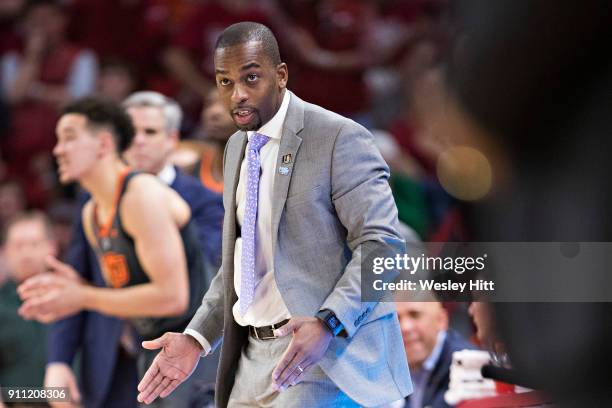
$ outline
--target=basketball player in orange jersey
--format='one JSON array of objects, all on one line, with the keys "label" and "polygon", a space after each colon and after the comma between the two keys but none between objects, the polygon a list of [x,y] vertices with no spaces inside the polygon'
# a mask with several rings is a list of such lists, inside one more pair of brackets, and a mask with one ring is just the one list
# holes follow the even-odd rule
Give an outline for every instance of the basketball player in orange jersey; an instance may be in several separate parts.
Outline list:
[{"label": "basketball player in orange jersey", "polygon": [[56,273],[48,274],[30,280],[20,286],[19,291],[24,303],[19,311],[23,317],[44,322],[51,322],[83,310],[91,310],[126,319],[132,324],[142,339],[153,338],[167,330],[182,330],[197,308],[203,295],[203,264],[195,227],[191,220],[189,207],[177,193],[159,181],[155,176],[131,172],[119,155],[130,145],[134,132],[130,118],[119,106],[92,98],[86,98],[72,103],[64,109],[56,128],[57,140],[54,152],[58,162],[61,183],[77,181],[93,196],[83,209],[82,220],[88,241],[94,250],[102,267],[107,287],[103,288],[90,285],[75,277],[76,272],[70,267],[50,257],[48,267]]}]

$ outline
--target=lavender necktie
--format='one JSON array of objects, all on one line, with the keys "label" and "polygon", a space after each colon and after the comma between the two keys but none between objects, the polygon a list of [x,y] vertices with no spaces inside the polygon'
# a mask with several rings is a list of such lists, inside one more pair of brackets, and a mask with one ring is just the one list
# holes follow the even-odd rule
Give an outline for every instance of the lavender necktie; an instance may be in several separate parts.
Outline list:
[{"label": "lavender necktie", "polygon": [[240,313],[244,316],[254,297],[255,287],[260,277],[256,276],[255,266],[256,254],[256,227],[260,170],[260,158],[259,151],[270,139],[269,137],[258,133],[254,133],[251,138],[247,147],[247,173],[246,200],[243,220],[241,229],[242,237],[241,273],[240,300]]}]

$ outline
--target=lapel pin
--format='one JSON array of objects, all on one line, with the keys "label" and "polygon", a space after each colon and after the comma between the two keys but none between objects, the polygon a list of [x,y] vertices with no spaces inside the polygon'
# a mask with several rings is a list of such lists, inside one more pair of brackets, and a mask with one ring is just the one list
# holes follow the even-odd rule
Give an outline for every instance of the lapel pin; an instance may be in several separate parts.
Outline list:
[{"label": "lapel pin", "polygon": [[279,173],[282,175],[288,175],[289,173],[289,168],[287,167],[281,166],[283,167],[279,167]]},{"label": "lapel pin", "polygon": [[292,159],[292,154],[287,154],[283,156],[282,157],[282,162],[283,164],[287,164],[291,163]]}]

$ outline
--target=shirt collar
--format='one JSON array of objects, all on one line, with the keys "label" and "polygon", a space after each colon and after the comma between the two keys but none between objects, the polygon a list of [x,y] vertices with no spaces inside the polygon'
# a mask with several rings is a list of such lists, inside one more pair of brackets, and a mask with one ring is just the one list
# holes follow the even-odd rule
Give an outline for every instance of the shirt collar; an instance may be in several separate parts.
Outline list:
[{"label": "shirt collar", "polygon": [[175,180],[177,173],[175,168],[171,164],[167,164],[157,175],[158,178],[163,181],[166,185],[170,186]]},{"label": "shirt collar", "polygon": [[288,89],[285,89],[283,99],[281,105],[275,115],[266,123],[262,127],[256,131],[247,131],[247,135],[250,140],[252,134],[256,132],[267,136],[273,139],[280,139],[282,135],[282,129],[283,125],[288,109],[290,98],[290,93]]},{"label": "shirt collar", "polygon": [[432,351],[428,357],[424,362],[421,369],[428,371],[432,371],[439,359],[443,348],[443,346],[447,336],[447,331],[443,330],[438,333],[437,340],[436,344]]}]

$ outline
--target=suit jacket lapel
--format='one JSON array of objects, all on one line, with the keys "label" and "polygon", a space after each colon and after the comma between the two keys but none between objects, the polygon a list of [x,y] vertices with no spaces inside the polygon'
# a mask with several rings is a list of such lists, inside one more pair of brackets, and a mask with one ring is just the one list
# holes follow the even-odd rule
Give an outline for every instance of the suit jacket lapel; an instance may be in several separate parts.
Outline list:
[{"label": "suit jacket lapel", "polygon": [[230,195],[230,203],[236,204],[236,191],[239,179],[241,165],[245,152],[247,141],[247,137],[246,132],[240,131],[234,143],[229,144],[227,150],[225,159],[226,163],[225,167],[224,184],[225,182],[224,191],[227,190]]},{"label": "suit jacket lapel", "polygon": [[[277,160],[276,171],[274,179],[272,210],[272,242],[273,248],[275,248],[280,220],[287,196],[288,190],[293,172],[294,165],[298,158],[297,154],[303,138],[298,135],[304,127],[304,102],[291,92],[291,97],[283,128]],[[289,163],[283,163],[283,157],[290,154],[293,160]]]},{"label": "suit jacket lapel", "polygon": [[240,174],[241,165],[245,152],[247,141],[247,137],[246,132],[240,132],[235,141],[228,143],[225,160],[224,191],[224,200],[226,211],[224,230],[223,236],[224,244],[224,259],[231,260],[230,265],[226,265],[224,270],[230,283],[226,289],[230,288],[233,293],[233,264],[234,250],[236,238],[236,209],[237,205],[236,198],[236,192]]},{"label": "suit jacket lapel", "polygon": [[450,340],[449,338],[452,334],[449,330],[437,363],[430,375],[423,395],[422,404],[431,404],[434,398],[443,388],[448,386],[448,379],[450,368],[452,361],[452,353],[450,349]]}]

